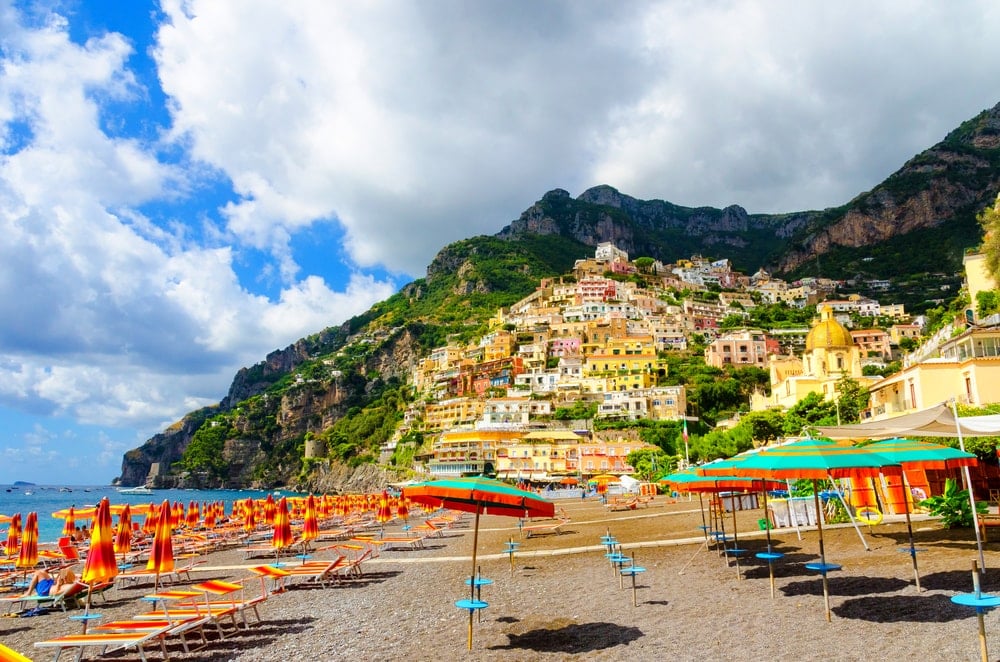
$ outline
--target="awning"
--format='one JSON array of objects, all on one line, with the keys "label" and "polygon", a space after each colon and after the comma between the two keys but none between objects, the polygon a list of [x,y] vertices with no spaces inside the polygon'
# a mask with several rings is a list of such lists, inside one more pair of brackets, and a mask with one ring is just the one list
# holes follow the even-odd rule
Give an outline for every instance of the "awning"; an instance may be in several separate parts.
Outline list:
[{"label": "awning", "polygon": [[957,437],[960,428],[962,436],[995,436],[1000,434],[1000,415],[975,416],[955,418],[949,404],[943,403],[932,408],[892,418],[858,424],[834,426],[819,426],[815,428],[819,436],[835,439],[881,439],[912,436],[919,437]]}]

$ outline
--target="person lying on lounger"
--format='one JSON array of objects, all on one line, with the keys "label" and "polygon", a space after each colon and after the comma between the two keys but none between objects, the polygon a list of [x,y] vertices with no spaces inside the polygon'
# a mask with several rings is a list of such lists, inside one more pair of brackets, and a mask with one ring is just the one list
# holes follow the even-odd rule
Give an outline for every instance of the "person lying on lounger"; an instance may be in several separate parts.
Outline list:
[{"label": "person lying on lounger", "polygon": [[40,596],[57,596],[68,592],[76,582],[76,578],[75,574],[70,567],[64,567],[55,578],[44,568],[38,570],[33,574],[26,591],[22,597],[30,597],[33,590]]}]

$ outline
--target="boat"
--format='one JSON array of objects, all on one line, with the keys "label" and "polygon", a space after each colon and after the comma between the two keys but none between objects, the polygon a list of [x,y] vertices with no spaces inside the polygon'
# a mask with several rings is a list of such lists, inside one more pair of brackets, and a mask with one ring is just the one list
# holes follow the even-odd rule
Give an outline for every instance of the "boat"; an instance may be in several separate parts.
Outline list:
[{"label": "boat", "polygon": [[58,492],[67,493],[71,493],[73,489],[66,487],[60,487]]},{"label": "boat", "polygon": [[136,487],[123,488],[119,488],[118,491],[119,494],[130,495],[150,495],[154,492],[147,486],[134,486]]}]

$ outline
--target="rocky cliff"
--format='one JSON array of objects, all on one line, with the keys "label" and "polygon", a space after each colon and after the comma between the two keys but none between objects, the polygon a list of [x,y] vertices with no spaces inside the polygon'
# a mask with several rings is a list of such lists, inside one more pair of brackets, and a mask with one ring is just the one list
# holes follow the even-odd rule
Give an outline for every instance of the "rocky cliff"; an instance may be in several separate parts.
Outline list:
[{"label": "rocky cliff", "polygon": [[[695,254],[730,258],[736,268],[750,273],[763,266],[780,275],[798,271],[823,258],[825,276],[844,277],[860,268],[897,276],[900,268],[923,254],[925,271],[957,271],[964,247],[977,243],[976,214],[994,200],[1000,187],[1000,104],[957,127],[940,143],[913,158],[883,183],[839,208],[774,215],[751,214],[736,204],[723,209],[682,207],[662,200],[638,200],[605,185],[589,189],[574,199],[566,190],[552,189],[494,237],[475,237],[443,247],[421,278],[359,316],[273,352],[257,365],[240,370],[219,406],[197,411],[124,456],[120,483],[126,485],[144,484],[154,462],[168,473],[205,422],[219,417],[231,434],[218,449],[228,470],[211,479],[220,485],[267,487],[301,484],[314,489],[343,489],[358,477],[340,467],[303,473],[302,449],[306,435],[328,435],[335,424],[345,420],[363,421],[331,441],[344,452],[371,455],[379,435],[399,412],[398,398],[378,412],[366,410],[396,384],[406,383],[412,366],[432,347],[447,342],[450,334],[469,334],[496,310],[531,292],[540,277],[560,274],[597,244],[611,241],[634,257],[647,256],[669,262]],[[202,482],[198,474],[160,480]],[[376,483],[383,478],[373,469],[360,472]]]}]

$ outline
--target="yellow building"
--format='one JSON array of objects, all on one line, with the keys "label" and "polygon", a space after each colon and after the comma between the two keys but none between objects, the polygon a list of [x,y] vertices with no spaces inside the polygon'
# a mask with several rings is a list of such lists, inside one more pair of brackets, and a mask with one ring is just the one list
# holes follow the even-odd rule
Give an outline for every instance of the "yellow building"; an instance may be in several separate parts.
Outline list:
[{"label": "yellow building", "polygon": [[849,331],[835,319],[829,306],[820,306],[821,319],[806,336],[804,353],[797,362],[793,357],[772,357],[769,361],[771,395],[757,394],[751,399],[751,409],[762,410],[775,407],[789,409],[811,393],[818,393],[828,400],[836,396],[836,384],[842,377],[848,377],[867,385],[874,382],[874,378],[863,376],[860,352]]},{"label": "yellow building", "polygon": [[882,379],[871,386],[870,407],[871,420],[876,420],[925,409],[954,398],[961,403],[979,406],[1000,401],[1000,327],[981,328],[974,327],[943,343],[935,356],[906,367],[898,373]]},{"label": "yellow building", "polygon": [[454,398],[425,406],[424,415],[424,429],[430,431],[442,430],[464,424],[472,424],[482,416],[485,406],[484,401],[478,398]]},{"label": "yellow building", "polygon": [[555,476],[575,475],[579,469],[579,446],[585,439],[571,430],[536,430],[523,435],[522,439],[510,443],[497,450],[497,477],[530,480],[547,480]]},{"label": "yellow building", "polygon": [[508,429],[496,430],[450,430],[443,433],[433,447],[434,456],[427,466],[432,476],[439,477],[469,475],[492,475],[496,469],[496,456],[498,448],[506,445],[521,436],[522,432]]}]

